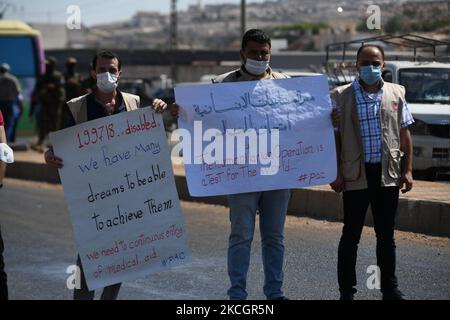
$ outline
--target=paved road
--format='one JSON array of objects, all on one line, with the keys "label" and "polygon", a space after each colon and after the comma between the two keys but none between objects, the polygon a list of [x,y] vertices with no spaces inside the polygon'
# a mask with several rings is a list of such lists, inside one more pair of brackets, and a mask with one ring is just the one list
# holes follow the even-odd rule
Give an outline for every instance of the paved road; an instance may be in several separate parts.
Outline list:
[{"label": "paved road", "polygon": [[[4,188],[0,193],[0,221],[6,248],[5,252],[11,299],[70,299],[73,293],[66,288],[66,268],[74,262],[76,249],[61,186],[7,179]],[[225,207],[183,202],[182,206],[193,259],[191,264],[125,283],[120,294],[120,299],[225,299],[228,282],[226,270],[226,259],[227,237],[229,228],[227,211]],[[288,216],[286,230],[285,292],[290,299],[336,299],[338,295],[335,271],[337,246],[342,224]],[[398,262],[398,275],[401,288],[409,299],[450,299],[450,239],[403,232],[397,232]],[[358,271],[358,299],[380,299],[380,293],[376,290],[369,290],[365,285],[367,277],[366,270],[369,265],[375,264],[375,244],[373,231],[365,227],[359,250]],[[259,236],[255,236],[248,283],[249,299],[264,299],[261,288],[263,283]]]}]

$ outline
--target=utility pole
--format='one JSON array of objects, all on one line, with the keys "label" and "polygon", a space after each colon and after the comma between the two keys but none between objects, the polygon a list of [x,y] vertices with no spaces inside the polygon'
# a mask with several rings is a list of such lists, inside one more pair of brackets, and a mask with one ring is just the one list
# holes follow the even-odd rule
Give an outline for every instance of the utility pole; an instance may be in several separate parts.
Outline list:
[{"label": "utility pole", "polygon": [[241,0],[241,39],[246,31],[246,2],[245,0]]},{"label": "utility pole", "polygon": [[0,1],[0,20],[3,19],[6,12],[8,8],[12,6],[10,3],[6,3],[2,1],[1,3]]},{"label": "utility pole", "polygon": [[171,4],[170,23],[170,39],[169,48],[172,50],[177,49],[177,0],[171,0]]},{"label": "utility pole", "polygon": [[170,33],[169,48],[171,52],[172,59],[171,64],[171,77],[174,83],[177,79],[177,67],[174,60],[175,55],[174,51],[176,50],[178,46],[177,35],[177,0],[171,0],[170,26]]}]

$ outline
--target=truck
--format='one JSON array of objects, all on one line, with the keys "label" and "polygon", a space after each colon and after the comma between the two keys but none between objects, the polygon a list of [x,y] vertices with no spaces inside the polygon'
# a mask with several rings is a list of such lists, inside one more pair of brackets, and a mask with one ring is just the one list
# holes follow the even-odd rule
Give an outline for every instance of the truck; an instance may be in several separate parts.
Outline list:
[{"label": "truck", "polygon": [[417,175],[427,179],[433,180],[440,174],[450,174],[450,63],[395,61],[386,61],[382,79],[386,81],[399,84],[405,86],[405,98],[408,107],[414,118],[415,122],[410,128],[413,141],[413,167]]}]

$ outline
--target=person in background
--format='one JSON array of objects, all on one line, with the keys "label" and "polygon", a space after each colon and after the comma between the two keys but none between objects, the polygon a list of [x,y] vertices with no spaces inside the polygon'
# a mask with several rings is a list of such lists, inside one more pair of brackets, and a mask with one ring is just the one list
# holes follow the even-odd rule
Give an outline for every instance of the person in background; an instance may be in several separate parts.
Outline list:
[{"label": "person in background", "polygon": [[[82,87],[80,74],[76,71],[77,61],[74,57],[69,57],[66,62],[66,70],[64,74],[65,85],[65,89],[66,101],[69,101],[84,94]],[[65,125],[71,116],[70,111],[66,108],[63,107],[60,115],[59,124],[59,128]]]},{"label": "person in background", "polygon": [[59,128],[59,116],[65,100],[64,80],[61,72],[56,70],[56,66],[57,62],[55,58],[49,57],[46,61],[46,70],[45,74],[40,76],[36,84],[35,91],[38,100],[40,104],[40,113],[39,117],[40,121],[39,128],[38,140],[37,144],[32,146],[32,149],[40,152],[44,152],[44,142],[50,132],[55,131]]},{"label": "person in background", "polygon": [[23,109],[23,98],[22,94],[19,94],[16,99],[13,105],[13,122],[14,120],[12,131],[11,139],[12,140],[8,141],[13,143],[16,142],[16,138],[19,121],[22,115]]},{"label": "person in background", "polygon": [[21,114],[23,108],[23,104],[21,92],[22,92],[18,79],[16,77],[9,73],[11,67],[6,63],[0,64],[0,111],[2,112],[4,119],[4,128],[6,133],[6,137],[9,142],[14,141],[14,124],[15,126],[14,104],[17,103],[17,106]]},{"label": "person in background", "polygon": [[41,106],[38,95],[35,88],[32,92],[30,98],[30,107],[28,116],[30,121],[35,123],[36,130],[39,135],[40,129],[40,122],[41,124],[40,115]]},{"label": "person in background", "polygon": [[88,77],[81,80],[81,86],[83,94],[87,94],[92,92],[95,90],[96,86],[96,82],[94,72],[91,65],[90,67],[89,65],[89,75]]}]

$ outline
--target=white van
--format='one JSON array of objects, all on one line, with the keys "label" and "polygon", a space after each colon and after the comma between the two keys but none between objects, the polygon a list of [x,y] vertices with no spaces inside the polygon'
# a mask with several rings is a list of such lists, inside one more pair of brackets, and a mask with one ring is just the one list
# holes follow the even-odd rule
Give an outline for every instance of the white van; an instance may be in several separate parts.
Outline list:
[{"label": "white van", "polygon": [[433,178],[440,173],[450,173],[450,63],[425,62],[391,61],[386,61],[385,69],[383,73],[383,79],[386,81],[399,84],[405,86],[406,92],[405,97],[409,108],[415,120],[415,124],[411,126],[411,131],[413,139],[414,155],[414,159],[413,166],[414,170],[423,170],[428,178]]}]

